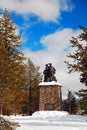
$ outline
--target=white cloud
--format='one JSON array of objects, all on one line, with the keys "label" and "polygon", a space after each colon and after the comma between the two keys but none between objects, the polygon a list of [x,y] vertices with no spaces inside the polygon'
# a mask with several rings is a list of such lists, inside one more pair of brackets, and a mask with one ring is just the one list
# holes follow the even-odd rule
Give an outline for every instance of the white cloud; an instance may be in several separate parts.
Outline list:
[{"label": "white cloud", "polygon": [[50,62],[51,62],[56,69],[56,76],[59,83],[62,84],[63,96],[67,96],[66,95],[68,91],[68,89],[75,91],[79,90],[80,88],[81,90],[81,86],[82,86],[79,81],[79,75],[76,73],[70,74],[69,76],[68,72],[67,74],[68,70],[64,62],[66,59],[66,54],[68,54],[68,52],[64,52],[64,49],[70,45],[69,40],[70,38],[71,40],[71,37],[76,35],[76,37],[79,33],[79,31],[73,31],[72,29],[66,28],[68,29],[59,30],[55,32],[54,33],[47,36],[42,37],[41,40],[42,44],[44,44],[47,48],[48,49],[36,52],[32,52],[28,49],[24,51],[24,52],[26,56],[27,57],[31,58],[34,63],[39,66],[40,66],[41,70],[41,72],[43,72],[45,65],[46,64]]},{"label": "white cloud", "polygon": [[[69,43],[69,37],[70,39],[73,33],[73,31],[67,28],[68,29],[62,29],[64,30],[54,32],[54,33],[42,38],[41,40],[41,44],[42,43],[47,46],[48,49],[51,50],[58,50],[56,51],[61,52],[61,48],[63,50],[64,48],[65,50],[65,48]],[[68,42],[65,42],[66,41]]]},{"label": "white cloud", "polygon": [[54,21],[54,22],[58,20],[59,18],[60,20],[61,14],[61,10],[68,11],[72,10],[73,6],[74,5],[69,3],[71,3],[71,0],[0,0],[0,9],[4,9],[6,8],[11,11],[15,11],[17,13],[26,15],[27,14],[32,14],[37,16],[43,20],[46,21]]},{"label": "white cloud", "polygon": [[[69,11],[70,9],[70,11],[74,8],[74,4],[73,4],[72,0],[60,0],[60,9],[64,11]],[[66,3],[67,3],[67,4],[66,5]]]}]

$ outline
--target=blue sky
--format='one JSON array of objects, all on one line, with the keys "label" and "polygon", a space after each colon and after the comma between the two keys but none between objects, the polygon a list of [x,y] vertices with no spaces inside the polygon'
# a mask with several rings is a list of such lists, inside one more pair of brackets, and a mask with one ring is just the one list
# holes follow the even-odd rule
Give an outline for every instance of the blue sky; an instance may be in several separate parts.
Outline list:
[{"label": "blue sky", "polygon": [[[75,29],[73,30],[79,29],[78,26],[79,25],[83,26],[87,26],[87,18],[86,14],[87,10],[87,1],[85,0],[72,0],[71,3],[74,6],[72,10],[70,11],[61,11],[61,18],[56,21],[57,22],[49,21],[47,22],[43,20],[38,18],[38,16],[29,14],[30,15],[24,16],[21,14],[15,14],[15,11],[12,16],[13,20],[20,28],[20,32],[21,36],[24,35],[27,39],[24,43],[23,49],[27,47],[29,47],[32,51],[36,51],[40,50],[45,49],[43,45],[44,44],[41,44],[39,40],[40,40],[40,39],[43,35],[47,35],[51,33],[55,32],[55,30],[66,28],[70,28]],[[21,30],[22,25],[23,27]],[[28,18],[23,18],[26,17]]]},{"label": "blue sky", "polygon": [[87,14],[86,16],[87,8],[87,0],[0,0],[0,14],[2,13],[3,9],[7,8],[11,15],[13,20],[18,28],[18,30],[21,36],[21,38],[24,44],[23,45],[20,49],[25,55],[27,57],[31,58],[31,59],[36,65],[40,66],[42,72],[46,63],[52,62],[56,69],[56,76],[59,82],[62,84],[63,88],[63,95],[64,97],[67,93],[68,88],[69,89],[73,91],[76,91],[83,87],[79,82],[79,75],[75,73],[75,74],[68,75],[67,72],[68,71],[64,62],[64,60],[68,59],[66,57],[67,54],[72,51],[72,48],[70,48],[70,44],[69,40],[70,40],[72,36],[78,36],[80,32],[78,25],[80,25],[86,27],[87,25]]}]

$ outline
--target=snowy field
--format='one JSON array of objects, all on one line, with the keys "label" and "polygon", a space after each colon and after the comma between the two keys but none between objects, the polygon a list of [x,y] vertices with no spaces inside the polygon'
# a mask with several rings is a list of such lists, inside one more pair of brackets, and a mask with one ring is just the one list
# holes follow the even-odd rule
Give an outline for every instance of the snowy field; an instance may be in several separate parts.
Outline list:
[{"label": "snowy field", "polygon": [[15,130],[87,130],[87,116],[71,115],[70,116],[67,112],[51,111],[38,111],[40,112],[36,112],[31,116],[13,116],[5,117],[12,121],[18,122],[20,125],[20,127],[16,127],[18,128]]}]

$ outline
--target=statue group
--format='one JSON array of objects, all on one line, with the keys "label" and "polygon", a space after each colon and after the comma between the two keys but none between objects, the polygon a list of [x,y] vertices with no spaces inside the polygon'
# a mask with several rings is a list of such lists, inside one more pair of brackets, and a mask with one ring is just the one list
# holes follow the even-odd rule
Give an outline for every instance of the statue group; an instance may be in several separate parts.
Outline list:
[{"label": "statue group", "polygon": [[54,77],[56,70],[52,65],[52,63],[49,63],[45,65],[45,70],[43,71],[44,77],[44,82],[48,82],[55,81],[57,82],[55,75]]}]

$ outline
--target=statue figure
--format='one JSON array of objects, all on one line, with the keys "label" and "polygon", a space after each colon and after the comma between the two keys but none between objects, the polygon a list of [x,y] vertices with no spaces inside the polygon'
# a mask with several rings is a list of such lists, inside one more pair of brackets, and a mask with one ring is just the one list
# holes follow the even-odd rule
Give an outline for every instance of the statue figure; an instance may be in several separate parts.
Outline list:
[{"label": "statue figure", "polygon": [[49,73],[48,70],[49,68],[47,63],[45,66],[45,69],[43,73],[44,75],[44,82],[48,82]]},{"label": "statue figure", "polygon": [[45,70],[43,71],[44,77],[44,82],[46,82],[57,81],[55,75],[54,77],[56,70],[52,65],[52,63],[49,63],[45,65]]}]

